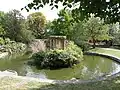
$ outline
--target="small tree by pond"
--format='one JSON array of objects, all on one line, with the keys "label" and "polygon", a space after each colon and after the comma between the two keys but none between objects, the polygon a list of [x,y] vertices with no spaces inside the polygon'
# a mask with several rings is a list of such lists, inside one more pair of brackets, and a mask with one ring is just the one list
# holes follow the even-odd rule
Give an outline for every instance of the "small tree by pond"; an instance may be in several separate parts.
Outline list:
[{"label": "small tree by pond", "polygon": [[86,22],[85,22],[83,26],[85,30],[84,29],[84,33],[88,38],[88,40],[92,40],[93,44],[93,48],[95,48],[96,42],[96,40],[109,40],[110,38],[108,34],[108,31],[109,29],[107,25],[104,25],[104,21],[102,20],[98,17],[91,16],[93,17],[89,18],[90,19]]},{"label": "small tree by pond", "polygon": [[111,24],[109,26],[109,34],[112,38],[111,41],[113,45],[120,45],[120,29],[118,21],[117,23]]}]

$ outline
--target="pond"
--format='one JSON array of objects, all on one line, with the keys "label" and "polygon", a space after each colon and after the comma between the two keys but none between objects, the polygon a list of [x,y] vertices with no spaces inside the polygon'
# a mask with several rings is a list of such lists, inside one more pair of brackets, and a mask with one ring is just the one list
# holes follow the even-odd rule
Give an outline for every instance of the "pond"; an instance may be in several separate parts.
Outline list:
[{"label": "pond", "polygon": [[84,60],[79,64],[71,68],[66,68],[55,70],[39,70],[35,68],[37,67],[27,65],[25,64],[28,60],[28,56],[22,56],[11,58],[7,58],[0,60],[0,71],[9,70],[13,70],[17,72],[19,74],[17,75],[26,76],[45,79],[64,80],[68,80],[74,78],[85,80],[98,78],[101,77],[108,75],[114,74],[119,72],[120,70],[120,65],[112,60],[98,56],[93,56],[85,55],[84,58]]}]

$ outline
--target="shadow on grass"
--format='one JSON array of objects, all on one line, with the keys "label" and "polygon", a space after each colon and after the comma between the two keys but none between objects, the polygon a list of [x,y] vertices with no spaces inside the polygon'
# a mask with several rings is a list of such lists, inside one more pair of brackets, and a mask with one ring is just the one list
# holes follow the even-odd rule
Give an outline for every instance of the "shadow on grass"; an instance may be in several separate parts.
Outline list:
[{"label": "shadow on grass", "polygon": [[116,78],[111,80],[107,80],[95,82],[87,83],[69,83],[71,84],[64,83],[62,84],[63,83],[59,84],[53,84],[45,86],[39,87],[41,88],[34,88],[29,90],[120,90],[120,77],[118,78]]}]

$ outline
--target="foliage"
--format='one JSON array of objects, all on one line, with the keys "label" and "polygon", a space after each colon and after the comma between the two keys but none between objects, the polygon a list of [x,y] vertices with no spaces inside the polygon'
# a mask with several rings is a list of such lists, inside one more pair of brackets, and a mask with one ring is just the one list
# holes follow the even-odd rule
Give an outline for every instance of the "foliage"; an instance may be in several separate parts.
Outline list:
[{"label": "foliage", "polygon": [[0,47],[0,51],[3,52],[9,52],[10,54],[14,53],[18,53],[24,51],[26,49],[26,45],[22,43],[13,41],[11,41],[8,39],[6,39],[6,44],[1,46],[3,47],[1,49]]},{"label": "foliage", "polygon": [[112,43],[115,45],[120,45],[120,32],[119,23],[114,23],[116,24],[110,24],[109,27],[109,34],[112,38]]},{"label": "foliage", "polygon": [[80,48],[75,45],[72,43],[70,43],[65,50],[59,50],[55,49],[57,50],[44,51],[33,54],[32,59],[34,59],[34,61],[35,65],[41,68],[47,68],[54,69],[68,67],[74,66],[73,65],[78,63],[82,60],[83,54]]},{"label": "foliage", "polygon": [[75,44],[76,44],[82,48],[84,50],[82,51],[88,50],[90,49],[89,40],[90,40],[94,43],[93,47],[94,47],[97,40],[108,40],[112,37],[110,37],[108,31],[109,33],[109,29],[107,24],[104,24],[104,21],[97,17],[92,16],[88,19],[90,20],[79,21],[79,23],[74,23],[73,28],[73,30],[71,34],[71,40],[75,42]]},{"label": "foliage", "polygon": [[31,14],[27,17],[27,22],[28,30],[31,30],[33,35],[37,38],[42,38],[44,35],[45,31],[44,31],[46,23],[46,19],[44,15],[40,12],[36,12]]},{"label": "foliage", "polygon": [[91,48],[91,44],[90,46],[89,42],[80,40],[75,40],[75,43],[80,47],[81,47],[83,52],[86,51],[90,50]]},{"label": "foliage", "polygon": [[26,29],[28,28],[27,27],[25,18],[21,15],[20,11],[16,10],[12,10],[6,13],[2,12],[0,12],[0,37],[4,38],[2,39],[9,38],[12,40],[21,42],[26,43],[27,43],[34,39],[34,38],[31,31]]},{"label": "foliage", "polygon": [[52,21],[49,28],[48,27],[49,31],[49,33],[48,31],[49,35],[62,35],[65,36],[63,35],[67,36],[67,39],[70,39],[71,38],[71,34],[73,29],[72,30],[73,19],[71,15],[71,12],[68,10],[61,10],[58,15],[59,17],[60,18],[53,20],[55,21]]},{"label": "foliage", "polygon": [[3,27],[2,26],[1,24],[0,27],[0,37],[5,37],[6,33]]},{"label": "foliage", "polygon": [[5,13],[1,11],[0,12],[0,24],[3,29],[5,29],[5,21],[6,13]]},{"label": "foliage", "polygon": [[5,43],[4,39],[0,37],[0,45],[6,44]]},{"label": "foliage", "polygon": [[11,10],[13,11],[8,11],[10,12],[6,13],[5,17],[5,22],[4,20],[5,24],[4,30],[6,31],[6,37],[10,38],[12,40],[16,41],[20,41],[22,26],[20,25],[24,22],[24,18],[21,14],[20,11],[16,10]]},{"label": "foliage", "polygon": [[3,37],[4,38],[6,34],[4,27],[5,27],[5,13],[1,11],[0,12],[0,37]]},{"label": "foliage", "polygon": [[73,25],[73,31],[71,36],[71,40],[75,42],[75,44],[76,44],[83,49],[83,51],[89,50],[90,48],[90,46],[88,42],[88,36],[85,35],[85,30],[83,26],[85,22],[84,21],[80,21],[82,22],[76,23]]},{"label": "foliage", "polygon": [[91,16],[87,22],[87,20],[81,21],[79,21],[79,23],[76,22],[71,15],[71,12],[68,10],[61,10],[58,15],[59,15],[59,18],[54,20],[53,22],[49,23],[49,27],[48,30],[50,31],[46,32],[50,34],[48,35],[63,35],[68,37],[66,38],[75,42],[75,44],[76,44],[83,48],[83,50],[88,50],[90,45],[87,42],[90,40],[92,40],[94,44],[95,47],[96,40],[108,40],[111,38],[108,35],[108,27],[105,23],[104,25],[104,21],[97,17]]},{"label": "foliage", "polygon": [[4,38],[0,37],[0,45],[10,44],[9,43],[11,42],[9,38]]},{"label": "foliage", "polygon": [[83,54],[81,48],[74,44],[74,42],[69,42],[66,48],[65,47],[65,52],[67,52],[71,54],[73,57],[74,55],[74,58],[82,60],[83,56]]},{"label": "foliage", "polygon": [[[51,8],[56,7],[57,9],[60,1],[65,8],[67,7],[72,8],[73,8],[72,13],[73,11],[73,16],[77,16],[74,14],[78,14],[79,11],[81,14],[81,18],[86,18],[90,16],[90,12],[91,13],[95,14],[95,16],[103,18],[108,22],[116,22],[118,21],[119,23],[120,19],[120,15],[119,15],[120,13],[119,8],[120,10],[120,0],[97,0],[99,1],[93,0],[31,0],[34,1],[30,3],[26,6],[25,7],[25,8],[28,12],[30,8],[31,9],[34,8],[35,10],[40,8],[41,7],[42,7],[47,4],[50,4],[48,5],[53,7]],[[79,17],[76,18],[76,19],[77,20]]]},{"label": "foliage", "polygon": [[24,23],[20,26],[22,26],[22,30],[20,32],[21,34],[19,38],[20,40],[20,42],[28,44],[29,43],[36,38],[34,36],[32,33],[32,31],[28,30],[27,29],[26,23]]},{"label": "foliage", "polygon": [[29,43],[36,38],[33,36],[31,31],[27,30],[22,30],[21,33],[22,33],[21,42],[28,44]]},{"label": "foliage", "polygon": [[109,40],[110,38],[108,35],[108,31],[109,29],[107,25],[104,25],[104,24],[103,20],[99,20],[101,19],[97,17],[95,18],[93,15],[91,18],[90,17],[88,21],[85,22],[87,23],[84,23],[83,28],[84,26],[84,31],[85,29],[84,33],[88,38],[88,40],[92,40],[93,44],[94,44],[93,47],[95,47],[96,40]]}]

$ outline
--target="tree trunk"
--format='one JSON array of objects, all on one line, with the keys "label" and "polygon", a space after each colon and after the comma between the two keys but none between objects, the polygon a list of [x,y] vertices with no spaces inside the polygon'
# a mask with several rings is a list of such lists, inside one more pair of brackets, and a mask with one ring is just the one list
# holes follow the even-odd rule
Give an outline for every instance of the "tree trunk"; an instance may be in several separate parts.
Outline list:
[{"label": "tree trunk", "polygon": [[94,38],[93,39],[93,48],[95,48],[96,44],[96,42]]}]

